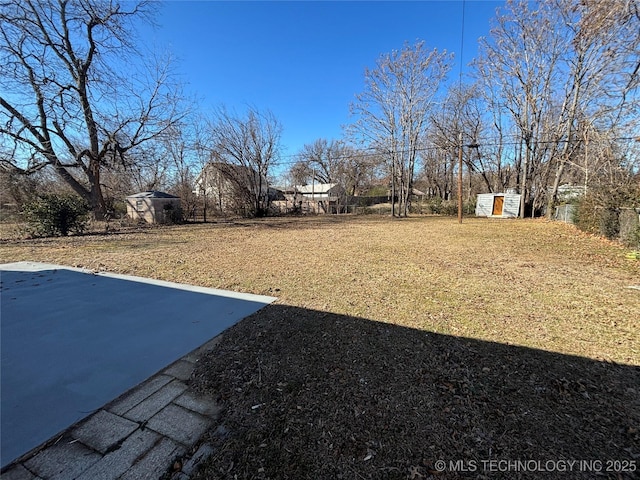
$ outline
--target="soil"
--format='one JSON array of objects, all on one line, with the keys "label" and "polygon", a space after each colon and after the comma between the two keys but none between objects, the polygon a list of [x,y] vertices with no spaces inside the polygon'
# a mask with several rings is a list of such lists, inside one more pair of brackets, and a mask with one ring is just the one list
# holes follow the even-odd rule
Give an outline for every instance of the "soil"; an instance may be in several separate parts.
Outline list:
[{"label": "soil", "polygon": [[216,453],[202,469],[197,479],[304,479],[536,478],[555,479],[592,478],[638,478],[636,467],[640,456],[640,368],[505,344],[439,334],[354,317],[277,304],[263,309],[226,332],[217,350],[201,361],[191,383],[196,389],[216,397],[226,408],[223,418],[225,435],[210,435]]}]

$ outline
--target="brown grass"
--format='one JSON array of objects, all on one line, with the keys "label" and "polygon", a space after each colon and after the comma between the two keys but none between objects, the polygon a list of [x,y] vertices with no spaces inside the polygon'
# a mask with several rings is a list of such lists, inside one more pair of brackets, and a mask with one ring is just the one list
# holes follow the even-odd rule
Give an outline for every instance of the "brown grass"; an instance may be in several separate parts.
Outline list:
[{"label": "brown grass", "polygon": [[371,319],[443,334],[490,340],[623,363],[639,365],[638,324],[640,305],[638,291],[626,287],[640,284],[640,262],[624,259],[624,250],[618,245],[584,234],[562,223],[468,219],[460,226],[454,219],[433,217],[398,220],[376,217],[313,217],[157,228],[107,235],[2,242],[0,246],[0,260],[4,262],[23,260],[41,261],[280,297],[278,303]]},{"label": "brown grass", "polygon": [[[471,476],[518,478],[522,472],[483,472],[481,460],[490,458],[632,460],[639,458],[640,291],[627,287],[640,284],[640,262],[626,259],[621,246],[581,233],[566,224],[532,221],[466,219],[462,225],[449,218],[318,217],[273,219],[165,228],[61,239],[5,241],[0,245],[0,261],[32,260],[104,270],[225,289],[277,296],[280,300],[228,331],[218,351],[203,361],[193,380],[193,387],[219,397],[228,406],[224,420],[230,433],[211,437],[219,449],[201,478],[336,478],[424,478],[433,473],[435,459],[476,461],[477,469]],[[594,472],[564,473],[557,478],[592,478]],[[440,478],[456,478],[467,474],[445,471]]]}]

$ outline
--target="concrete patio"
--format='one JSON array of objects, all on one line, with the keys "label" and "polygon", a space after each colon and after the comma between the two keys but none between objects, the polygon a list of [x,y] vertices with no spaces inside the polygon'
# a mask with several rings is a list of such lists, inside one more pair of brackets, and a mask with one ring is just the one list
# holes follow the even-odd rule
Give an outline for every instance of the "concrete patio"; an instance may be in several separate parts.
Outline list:
[{"label": "concrete patio", "polygon": [[[203,433],[215,425],[220,409],[213,401],[189,391],[187,381],[199,356],[214,347],[222,331],[275,299],[125,276],[90,272],[51,265],[22,262],[1,265],[2,389],[2,479],[125,479],[156,478],[168,469],[173,458],[195,455],[195,460],[206,453],[206,445],[198,452],[192,451]],[[181,478],[186,478],[195,461],[182,465]]]}]

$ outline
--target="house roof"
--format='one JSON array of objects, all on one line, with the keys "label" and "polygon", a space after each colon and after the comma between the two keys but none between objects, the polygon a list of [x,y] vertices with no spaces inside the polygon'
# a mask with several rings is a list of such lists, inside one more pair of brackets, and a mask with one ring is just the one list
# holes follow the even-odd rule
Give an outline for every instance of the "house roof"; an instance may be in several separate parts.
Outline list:
[{"label": "house roof", "polygon": [[299,185],[294,187],[299,193],[306,194],[320,194],[329,192],[333,188],[338,185],[335,183],[322,184],[320,183],[316,183],[311,185]]},{"label": "house roof", "polygon": [[127,198],[163,198],[167,199],[172,198],[178,199],[179,197],[163,192],[157,191],[145,191],[128,196]]},{"label": "house roof", "polygon": [[297,187],[289,186],[276,186],[272,185],[268,188],[285,193],[294,193],[296,188]]}]

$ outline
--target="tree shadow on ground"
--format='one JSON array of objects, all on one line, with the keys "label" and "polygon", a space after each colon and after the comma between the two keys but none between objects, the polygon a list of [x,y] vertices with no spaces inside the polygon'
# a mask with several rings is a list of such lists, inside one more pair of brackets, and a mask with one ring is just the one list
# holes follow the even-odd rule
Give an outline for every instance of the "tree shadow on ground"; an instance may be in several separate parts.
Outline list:
[{"label": "tree shadow on ground", "polygon": [[221,419],[225,427],[209,435],[217,450],[197,478],[333,479],[340,478],[541,478],[639,478],[634,464],[640,463],[640,368],[516,346],[437,334],[364,319],[275,304],[264,308],[228,330],[218,348],[201,360],[191,382],[195,389],[216,396],[226,409]]}]

